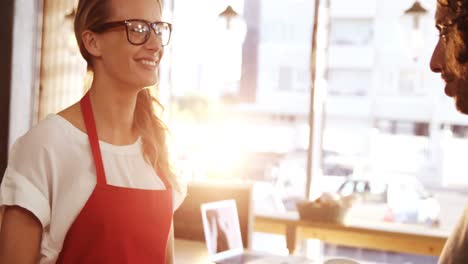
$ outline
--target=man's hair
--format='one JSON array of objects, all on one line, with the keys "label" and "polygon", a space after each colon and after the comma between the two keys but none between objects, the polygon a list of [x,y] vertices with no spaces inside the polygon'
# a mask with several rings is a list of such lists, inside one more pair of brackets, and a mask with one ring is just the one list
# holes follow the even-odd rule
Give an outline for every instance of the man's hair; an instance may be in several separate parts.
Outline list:
[{"label": "man's hair", "polygon": [[446,8],[449,13],[452,14],[450,20],[444,22],[445,26],[449,28],[452,32],[447,40],[447,58],[448,66],[453,73],[462,78],[468,79],[468,4],[468,0],[437,0],[438,4],[440,8]]}]

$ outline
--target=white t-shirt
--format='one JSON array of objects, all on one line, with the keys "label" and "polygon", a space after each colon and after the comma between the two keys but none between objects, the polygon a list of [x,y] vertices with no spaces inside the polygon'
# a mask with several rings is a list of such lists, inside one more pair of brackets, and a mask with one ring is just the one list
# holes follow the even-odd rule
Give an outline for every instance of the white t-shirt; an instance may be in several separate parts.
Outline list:
[{"label": "white t-shirt", "polygon": [[[90,196],[96,184],[95,168],[87,135],[59,115],[50,115],[40,122],[27,133],[16,141],[10,153],[8,164],[0,189],[0,206],[7,205],[17,205],[30,211],[39,219],[43,227],[40,264],[55,263],[60,252],[66,235],[70,227]],[[152,167],[145,162],[141,150],[141,139],[133,144],[124,146],[117,146],[100,141],[100,145],[104,167],[108,184],[123,187],[145,189],[165,189],[163,182],[156,174]],[[179,207],[185,196],[185,192],[180,193],[173,189],[173,206],[174,210]]]}]

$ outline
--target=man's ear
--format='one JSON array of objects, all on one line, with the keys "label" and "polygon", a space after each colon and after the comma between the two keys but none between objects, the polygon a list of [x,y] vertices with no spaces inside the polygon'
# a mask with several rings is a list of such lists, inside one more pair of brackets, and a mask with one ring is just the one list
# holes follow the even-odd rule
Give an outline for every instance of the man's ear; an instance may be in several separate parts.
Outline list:
[{"label": "man's ear", "polygon": [[89,30],[84,30],[81,35],[84,46],[89,53],[93,56],[95,57],[99,57],[102,55],[101,48],[101,47],[98,36],[93,32]]}]

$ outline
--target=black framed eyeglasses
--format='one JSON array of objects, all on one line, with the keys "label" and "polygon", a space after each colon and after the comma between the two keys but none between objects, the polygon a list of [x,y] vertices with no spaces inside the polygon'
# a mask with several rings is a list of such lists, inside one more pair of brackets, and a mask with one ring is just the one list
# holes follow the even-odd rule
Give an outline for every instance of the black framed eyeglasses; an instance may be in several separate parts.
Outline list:
[{"label": "black framed eyeglasses", "polygon": [[168,45],[170,40],[172,29],[171,23],[159,21],[155,22],[150,22],[145,20],[139,19],[132,19],[130,20],[116,21],[104,23],[97,26],[91,28],[91,30],[97,33],[100,33],[116,27],[125,26],[126,30],[127,38],[128,42],[133,45],[142,45],[147,42],[150,37],[152,31],[154,31],[157,37],[160,39],[162,46]]}]

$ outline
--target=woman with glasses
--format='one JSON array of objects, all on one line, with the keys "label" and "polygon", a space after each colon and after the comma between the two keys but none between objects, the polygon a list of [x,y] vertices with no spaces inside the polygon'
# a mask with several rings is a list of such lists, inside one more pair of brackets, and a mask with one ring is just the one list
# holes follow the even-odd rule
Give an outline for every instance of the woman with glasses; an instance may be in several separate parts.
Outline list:
[{"label": "woman with glasses", "polygon": [[80,101],[59,113],[47,117],[24,135],[13,146],[0,191],[0,205],[5,206],[3,221],[0,236],[0,263],[173,263],[173,237],[172,220],[173,212],[182,202],[185,194],[170,167],[165,126],[156,113],[153,104],[160,104],[151,94],[147,87],[157,84],[157,69],[164,51],[163,47],[169,43],[171,32],[171,24],[161,21],[161,0],[79,0],[74,26],[80,51],[94,77],[90,89]]}]

